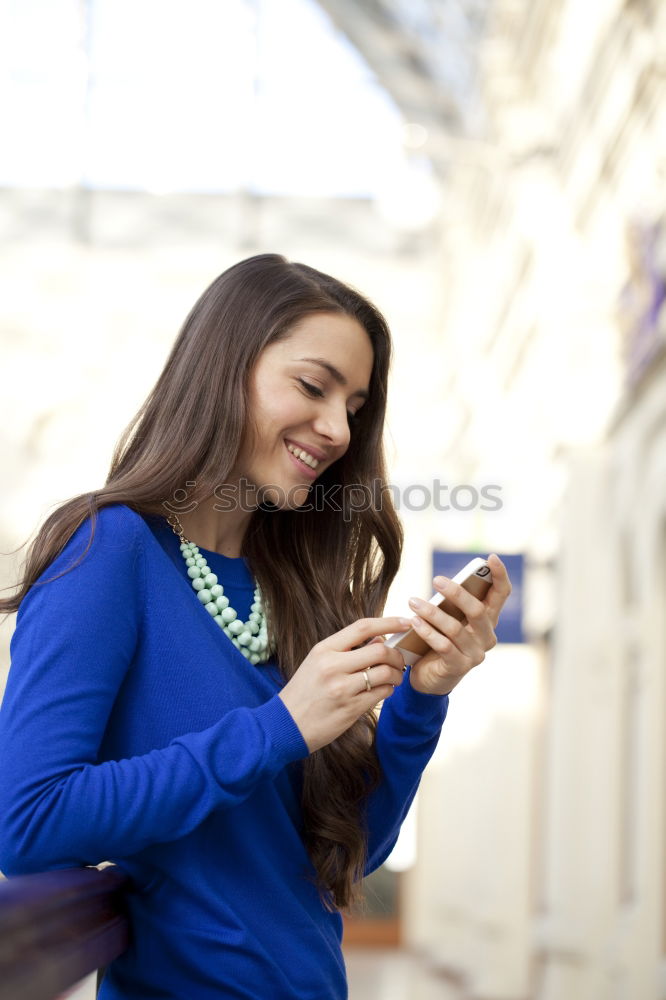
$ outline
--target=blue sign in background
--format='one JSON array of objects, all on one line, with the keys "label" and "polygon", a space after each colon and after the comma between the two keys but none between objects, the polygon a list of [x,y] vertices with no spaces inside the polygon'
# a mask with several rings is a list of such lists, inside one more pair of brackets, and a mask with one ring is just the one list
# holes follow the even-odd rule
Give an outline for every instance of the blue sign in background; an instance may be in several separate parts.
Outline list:
[{"label": "blue sign in background", "polygon": [[[512,586],[512,591],[501,612],[495,632],[499,643],[521,643],[525,642],[522,624],[524,556],[520,554],[505,555],[498,552],[497,554],[506,567]],[[452,578],[473,558],[478,557],[486,558],[489,553],[433,550],[432,564],[434,576],[439,574]]]}]

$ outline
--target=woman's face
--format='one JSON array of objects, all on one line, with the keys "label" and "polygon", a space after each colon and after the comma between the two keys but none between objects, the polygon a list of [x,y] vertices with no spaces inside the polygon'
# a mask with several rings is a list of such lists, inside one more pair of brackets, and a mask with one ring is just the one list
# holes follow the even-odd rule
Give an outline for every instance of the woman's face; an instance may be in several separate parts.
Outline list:
[{"label": "woman's face", "polygon": [[317,313],[306,316],[293,326],[288,336],[267,346],[259,357],[250,378],[250,412],[256,431],[255,447],[246,437],[236,467],[236,472],[259,488],[261,500],[268,500],[283,509],[295,509],[306,501],[309,487],[326,469],[346,452],[350,439],[350,419],[360,409],[368,395],[373,364],[373,349],[367,332],[357,321],[346,315],[334,313]]}]

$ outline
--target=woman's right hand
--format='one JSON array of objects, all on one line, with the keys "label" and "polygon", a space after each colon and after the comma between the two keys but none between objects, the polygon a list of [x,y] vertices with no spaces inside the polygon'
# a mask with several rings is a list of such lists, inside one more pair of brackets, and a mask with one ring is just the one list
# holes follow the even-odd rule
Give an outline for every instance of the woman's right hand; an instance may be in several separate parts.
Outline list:
[{"label": "woman's right hand", "polygon": [[[377,703],[391,695],[395,686],[403,682],[404,662],[401,652],[376,639],[389,634],[407,631],[411,624],[406,618],[392,617],[388,618],[362,618],[317,643],[279,694],[294,720],[311,752],[330,743]],[[365,670],[372,688],[368,691],[364,674]]]}]

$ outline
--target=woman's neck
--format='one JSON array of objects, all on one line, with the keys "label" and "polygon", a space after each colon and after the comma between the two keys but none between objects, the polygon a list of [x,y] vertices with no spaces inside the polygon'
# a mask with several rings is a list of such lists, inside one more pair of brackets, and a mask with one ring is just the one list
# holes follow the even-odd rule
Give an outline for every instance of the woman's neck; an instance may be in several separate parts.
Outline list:
[{"label": "woman's neck", "polygon": [[214,505],[217,501],[214,496],[200,502],[192,511],[176,514],[182,526],[185,538],[202,548],[213,551],[230,558],[240,558],[242,543],[252,512],[241,509],[226,511],[215,510]]}]

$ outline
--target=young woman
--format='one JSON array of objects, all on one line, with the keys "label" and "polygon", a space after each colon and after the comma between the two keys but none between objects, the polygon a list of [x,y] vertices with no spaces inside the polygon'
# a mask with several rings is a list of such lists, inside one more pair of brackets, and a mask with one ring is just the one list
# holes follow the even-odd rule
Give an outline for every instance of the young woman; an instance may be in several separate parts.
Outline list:
[{"label": "young woman", "polygon": [[493,586],[482,603],[454,585],[435,584],[467,613],[465,628],[434,606],[421,603],[416,627],[433,650],[405,671],[400,653],[383,643],[384,636],[408,628],[412,620],[380,616],[401,555],[402,532],[386,485],[382,441],[390,351],[388,326],[376,308],[351,288],[315,269],[269,254],[246,259],[218,277],[193,307],[150,395],[119,441],[104,488],[67,501],[48,517],[32,544],[17,595],[0,602],[0,611],[18,611],[8,683],[0,715],[0,869],[10,875],[114,861],[132,876],[128,902],[133,942],[107,969],[100,991],[101,1000],[240,998],[334,1000],[347,996],[340,913],[353,901],[361,880],[388,857],[439,735],[452,689],[495,643],[494,628],[511,586],[501,560],[490,556]]}]

